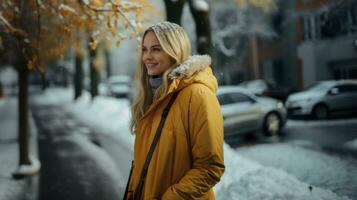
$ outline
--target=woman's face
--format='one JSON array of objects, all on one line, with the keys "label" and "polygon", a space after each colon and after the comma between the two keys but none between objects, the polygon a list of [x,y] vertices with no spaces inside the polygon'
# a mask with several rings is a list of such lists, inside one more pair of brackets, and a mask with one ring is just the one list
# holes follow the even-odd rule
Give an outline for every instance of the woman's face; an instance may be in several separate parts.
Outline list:
[{"label": "woman's face", "polygon": [[173,63],[171,57],[165,52],[163,50],[155,34],[151,31],[150,31],[145,34],[143,41],[142,50],[142,61],[144,64],[147,70],[148,75],[152,76],[155,75],[160,75],[164,73],[168,68],[170,68]]}]

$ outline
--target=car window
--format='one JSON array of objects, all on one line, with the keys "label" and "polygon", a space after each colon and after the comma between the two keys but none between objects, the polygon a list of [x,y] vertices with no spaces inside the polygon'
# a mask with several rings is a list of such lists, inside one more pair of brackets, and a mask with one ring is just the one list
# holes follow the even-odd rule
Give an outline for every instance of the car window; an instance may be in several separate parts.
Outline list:
[{"label": "car window", "polygon": [[232,104],[233,102],[229,95],[227,94],[220,94],[222,95],[218,95],[217,97],[220,104],[221,105]]},{"label": "car window", "polygon": [[250,102],[252,101],[247,95],[240,93],[231,93],[230,96],[233,102],[236,103],[246,102]]},{"label": "car window", "polygon": [[357,85],[347,84],[343,85],[342,85],[335,87],[337,88],[339,93],[344,93],[357,92]]}]

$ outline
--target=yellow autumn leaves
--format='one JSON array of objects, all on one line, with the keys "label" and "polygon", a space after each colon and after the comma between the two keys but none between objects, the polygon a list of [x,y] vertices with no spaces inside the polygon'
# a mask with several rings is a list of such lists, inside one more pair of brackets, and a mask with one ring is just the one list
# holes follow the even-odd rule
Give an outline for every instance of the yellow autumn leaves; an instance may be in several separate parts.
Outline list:
[{"label": "yellow autumn leaves", "polygon": [[[27,54],[22,56],[27,60],[27,67],[30,69],[39,69],[51,60],[55,59],[63,55],[69,48],[74,47],[76,54],[82,54],[84,43],[80,44],[77,42],[79,33],[81,37],[88,41],[91,36],[91,42],[86,42],[93,49],[97,48],[98,44],[104,40],[119,45],[125,39],[137,37],[141,31],[141,24],[144,20],[143,17],[144,7],[146,12],[150,11],[149,0],[49,0],[43,1],[33,0],[26,0],[26,5],[20,5],[18,0],[2,0],[0,7],[0,31],[12,37],[17,39],[18,43],[5,45],[21,49]],[[12,42],[3,39],[1,43]],[[95,66],[100,66],[99,61]]]}]

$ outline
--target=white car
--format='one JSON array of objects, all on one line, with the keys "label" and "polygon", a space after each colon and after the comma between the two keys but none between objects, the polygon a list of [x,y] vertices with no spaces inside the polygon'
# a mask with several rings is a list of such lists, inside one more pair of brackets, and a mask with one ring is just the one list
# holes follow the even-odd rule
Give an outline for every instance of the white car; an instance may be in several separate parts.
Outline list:
[{"label": "white car", "polygon": [[329,117],[332,113],[337,112],[345,112],[352,111],[357,109],[357,80],[330,80],[328,81],[322,81],[317,84],[311,88],[301,92],[291,94],[288,98],[286,102],[286,106],[288,110],[288,115],[292,117],[301,115],[312,116],[318,119],[325,119]]},{"label": "white car", "polygon": [[267,135],[278,135],[286,122],[286,110],[282,102],[273,98],[256,96],[247,90],[247,89],[236,86],[220,86],[217,92],[217,97],[220,103],[222,113],[224,120],[224,133],[226,137],[256,132],[257,131],[262,131]]},{"label": "white car", "polygon": [[130,77],[126,75],[118,75],[114,76],[111,76],[108,81],[109,94],[114,97],[119,98],[126,98],[130,99],[132,98],[132,94],[131,81],[132,81]]}]

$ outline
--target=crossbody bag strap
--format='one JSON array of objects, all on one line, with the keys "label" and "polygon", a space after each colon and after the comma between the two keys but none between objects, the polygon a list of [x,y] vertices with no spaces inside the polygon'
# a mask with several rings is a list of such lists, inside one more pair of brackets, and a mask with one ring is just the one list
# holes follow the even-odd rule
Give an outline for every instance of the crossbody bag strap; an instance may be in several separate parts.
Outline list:
[{"label": "crossbody bag strap", "polygon": [[134,200],[140,200],[146,177],[150,162],[156,146],[160,138],[164,124],[165,122],[171,107],[173,104],[179,92],[175,92],[172,96],[167,106],[164,108],[159,125],[153,140],[146,158],[141,174],[139,181],[139,183],[135,191],[134,192]]},{"label": "crossbody bag strap", "polygon": [[124,195],[123,200],[127,200],[129,191],[129,186],[133,170],[134,166],[134,161],[132,161],[129,175],[126,186]]}]

